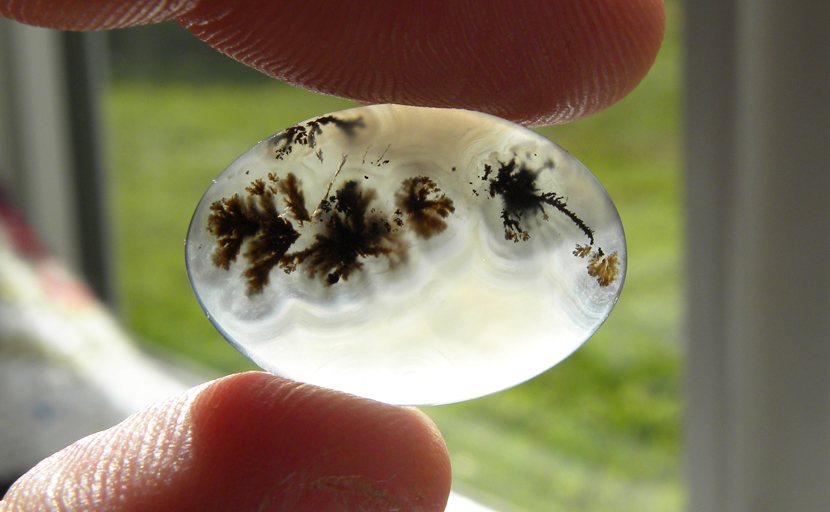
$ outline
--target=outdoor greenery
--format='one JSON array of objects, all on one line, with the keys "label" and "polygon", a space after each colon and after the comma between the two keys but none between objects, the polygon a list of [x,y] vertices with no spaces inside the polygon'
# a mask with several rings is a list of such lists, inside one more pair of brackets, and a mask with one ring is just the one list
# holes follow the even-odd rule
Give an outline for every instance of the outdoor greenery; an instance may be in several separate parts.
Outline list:
[{"label": "outdoor greenery", "polygon": [[[682,309],[679,147],[679,43],[677,6],[670,1],[667,39],[653,71],[628,98],[599,115],[573,123],[539,130],[578,157],[598,176],[618,206],[628,237],[629,265],[624,291],[616,309],[598,334],[574,355],[541,376],[511,390],[461,404],[424,408],[442,430],[450,449],[457,487],[473,494],[491,495],[521,511],[678,511],[684,507],[685,494],[682,482],[682,347],[679,337]],[[212,328],[193,297],[184,271],[183,242],[191,215],[203,192],[224,167],[256,142],[283,128],[313,116],[350,107],[350,102],[316,95],[267,80],[216,81],[160,80],[129,76],[114,80],[106,96],[111,185],[119,258],[122,311],[129,327],[142,339],[192,358],[222,374],[254,368]]]}]

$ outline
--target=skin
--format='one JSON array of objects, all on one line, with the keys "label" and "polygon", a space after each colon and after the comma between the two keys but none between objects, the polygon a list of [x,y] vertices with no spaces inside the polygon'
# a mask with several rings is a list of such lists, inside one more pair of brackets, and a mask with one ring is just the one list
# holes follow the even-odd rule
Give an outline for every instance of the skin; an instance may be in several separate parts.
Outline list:
[{"label": "skin", "polygon": [[[659,48],[665,23],[662,0],[465,0],[360,1],[327,0],[288,2],[273,0],[0,0],[0,15],[33,25],[72,30],[110,29],[175,19],[216,49],[278,79],[313,90],[369,103],[386,102],[480,110],[528,125],[560,123],[586,116],[612,105],[633,89],[647,73]],[[48,458],[21,478],[0,502],[0,510],[237,511],[335,511],[352,510],[443,511],[450,488],[451,473],[446,447],[433,423],[417,409],[391,406],[294,382],[263,373],[245,373],[210,382],[137,413],[115,427],[84,439]]]},{"label": "skin", "polygon": [[641,81],[654,61],[662,39],[665,21],[662,0],[462,0],[359,1],[325,0],[307,1],[245,0],[0,0],[0,14],[27,24],[74,30],[109,29],[175,19],[215,48],[273,77],[308,89],[368,103],[386,102],[441,107],[457,107],[488,112],[529,126],[565,122],[597,112],[621,99]]}]

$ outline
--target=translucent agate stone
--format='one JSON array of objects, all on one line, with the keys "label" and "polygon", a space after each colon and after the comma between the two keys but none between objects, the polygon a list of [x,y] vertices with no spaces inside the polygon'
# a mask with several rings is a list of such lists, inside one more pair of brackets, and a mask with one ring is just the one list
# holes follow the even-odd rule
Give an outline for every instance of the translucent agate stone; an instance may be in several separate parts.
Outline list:
[{"label": "translucent agate stone", "polygon": [[615,304],[625,277],[626,241],[616,208],[596,178],[565,150],[535,132],[495,117],[469,111],[381,105],[357,108],[319,117],[288,128],[255,146],[230,165],[210,186],[193,215],[186,243],[187,269],[194,292],[211,322],[232,345],[262,368],[285,377],[394,404],[440,404],[475,398],[516,385],[550,368],[575,350],[598,329]]}]

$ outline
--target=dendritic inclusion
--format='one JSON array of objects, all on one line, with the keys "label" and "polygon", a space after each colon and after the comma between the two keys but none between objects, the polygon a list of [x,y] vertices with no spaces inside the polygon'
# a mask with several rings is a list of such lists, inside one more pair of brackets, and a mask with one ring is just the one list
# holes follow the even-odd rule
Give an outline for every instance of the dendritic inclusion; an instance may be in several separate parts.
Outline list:
[{"label": "dendritic inclusion", "polygon": [[212,323],[240,351],[266,370],[290,378],[395,404],[439,404],[471,399],[510,387],[544,371],[570,354],[595,332],[613,308],[625,278],[626,255],[624,234],[616,209],[604,189],[582,164],[549,140],[529,130],[494,117],[468,111],[383,105],[353,109],[319,117],[289,128],[256,145],[225,170],[208,189],[192,219],[186,245],[187,270],[195,293]]}]

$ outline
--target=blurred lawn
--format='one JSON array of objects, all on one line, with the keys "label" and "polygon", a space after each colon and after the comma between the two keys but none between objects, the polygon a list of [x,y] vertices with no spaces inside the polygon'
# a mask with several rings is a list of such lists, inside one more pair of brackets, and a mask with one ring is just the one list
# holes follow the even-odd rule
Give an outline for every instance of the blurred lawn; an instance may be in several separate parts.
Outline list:
[{"label": "blurred lawn", "polygon": [[[442,430],[450,448],[457,485],[499,497],[529,511],[607,511],[670,512],[684,508],[681,468],[681,404],[680,285],[679,67],[678,14],[674,3],[668,2],[668,36],[653,71],[629,97],[607,111],[586,120],[540,130],[582,160],[600,179],[618,206],[628,237],[629,267],[624,292],[614,312],[598,334],[570,358],[536,379],[508,391],[466,403],[425,409]],[[109,89],[106,100],[114,208],[118,247],[121,298],[128,324],[141,338],[184,354],[225,373],[254,368],[215,332],[193,298],[184,269],[183,242],[191,215],[203,192],[224,167],[256,142],[285,127],[313,116],[350,107],[350,102],[316,95],[265,80],[231,83],[163,83],[119,79]]]}]

